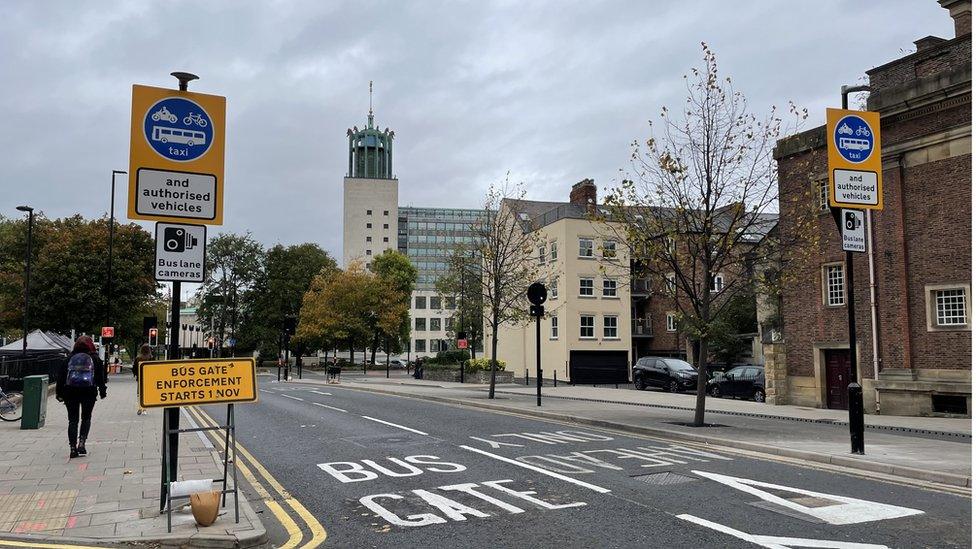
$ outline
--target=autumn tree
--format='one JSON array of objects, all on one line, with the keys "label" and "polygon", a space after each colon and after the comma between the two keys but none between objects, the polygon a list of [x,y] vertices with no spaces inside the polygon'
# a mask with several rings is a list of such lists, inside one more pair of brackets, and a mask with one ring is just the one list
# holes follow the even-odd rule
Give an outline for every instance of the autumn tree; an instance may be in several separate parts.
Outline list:
[{"label": "autumn tree", "polygon": [[409,341],[410,333],[410,300],[417,277],[417,270],[412,264],[407,256],[395,250],[387,249],[381,254],[375,257],[369,265],[369,271],[376,276],[374,291],[378,293],[376,297],[376,321],[371,348],[373,362],[375,363],[375,351],[381,341],[389,362],[390,352],[399,352],[403,347],[403,343]]},{"label": "autumn tree", "polygon": [[695,351],[693,361],[699,371],[694,425],[704,425],[706,374],[710,339],[714,338],[733,296],[753,291],[758,271],[749,267],[800,243],[767,237],[777,220],[778,198],[777,174],[773,151],[777,139],[805,117],[805,113],[790,105],[790,128],[786,128],[775,108],[761,117],[751,112],[743,95],[734,89],[731,78],[721,78],[714,53],[703,43],[703,68],[693,68],[686,78],[687,99],[679,112],[662,109],[660,125],[651,124],[653,136],[643,144],[635,142],[632,156],[633,178],[623,180],[608,196],[605,216],[607,230],[617,233],[632,250],[634,276],[655,278],[673,303]]},{"label": "autumn tree", "polygon": [[527,318],[526,288],[534,281],[535,269],[531,256],[535,241],[527,221],[519,217],[519,203],[525,199],[525,189],[520,185],[511,185],[507,179],[503,184],[489,186],[483,205],[484,215],[473,227],[477,255],[482,261],[479,282],[483,306],[483,315],[490,329],[491,360],[489,398],[494,398],[497,367],[498,331],[501,325],[519,323]]},{"label": "autumn tree", "polygon": [[315,276],[303,299],[296,336],[304,340],[336,345],[347,344],[350,354],[350,363],[357,344],[366,341],[373,333],[376,293],[374,287],[376,277],[366,270],[360,262],[354,262],[344,270],[331,272],[325,271]]}]

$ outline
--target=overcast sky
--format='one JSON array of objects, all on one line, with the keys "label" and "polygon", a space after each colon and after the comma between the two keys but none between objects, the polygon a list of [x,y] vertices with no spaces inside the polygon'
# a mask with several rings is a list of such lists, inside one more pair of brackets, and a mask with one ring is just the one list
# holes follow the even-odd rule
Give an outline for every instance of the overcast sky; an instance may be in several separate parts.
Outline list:
[{"label": "overcast sky", "polygon": [[[718,55],[719,65],[758,111],[793,100],[812,112],[806,127],[822,124],[825,106],[838,106],[840,85],[858,82],[864,71],[914,51],[912,41],[927,35],[952,37],[952,21],[936,0],[698,1],[571,2],[297,1],[6,1],[0,19],[0,140],[1,216],[15,215],[14,206],[26,202],[53,218],[78,213],[94,218],[108,211],[111,169],[127,169],[131,84],[176,86],[170,72],[180,69],[201,75],[190,90],[227,96],[225,224],[219,231],[251,232],[264,244],[314,242],[341,257],[341,182],[346,170],[347,128],[365,125],[369,80],[375,81],[374,108],[378,124],[396,131],[394,168],[400,182],[400,205],[478,207],[487,185],[506,176],[528,183],[531,199],[566,200],[571,184],[593,177],[601,190],[618,180],[620,168],[627,168],[631,141],[648,137],[647,121],[662,107],[683,101],[682,75],[701,62],[700,41],[706,41]],[[119,188],[115,213],[124,217],[126,192]]]}]

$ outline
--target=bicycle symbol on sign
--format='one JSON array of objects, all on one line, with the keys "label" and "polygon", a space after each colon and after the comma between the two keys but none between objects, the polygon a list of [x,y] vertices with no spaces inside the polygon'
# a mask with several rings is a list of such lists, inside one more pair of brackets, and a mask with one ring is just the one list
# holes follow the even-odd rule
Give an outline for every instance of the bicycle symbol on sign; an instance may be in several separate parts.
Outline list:
[{"label": "bicycle symbol on sign", "polygon": [[856,135],[866,137],[871,135],[871,133],[870,129],[866,126],[861,126],[855,131]]},{"label": "bicycle symbol on sign", "polygon": [[188,125],[195,123],[201,127],[205,127],[208,125],[207,120],[202,117],[201,114],[197,113],[196,114],[191,111],[187,116],[183,118],[183,124]]}]

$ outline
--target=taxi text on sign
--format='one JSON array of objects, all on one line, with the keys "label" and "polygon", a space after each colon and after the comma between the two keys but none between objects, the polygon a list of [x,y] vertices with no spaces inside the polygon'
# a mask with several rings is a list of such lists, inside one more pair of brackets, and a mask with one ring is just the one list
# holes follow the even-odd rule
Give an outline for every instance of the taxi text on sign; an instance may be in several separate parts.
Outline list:
[{"label": "taxi text on sign", "polygon": [[161,88],[133,85],[130,148],[128,218],[133,219],[152,220],[176,223],[185,222],[221,226],[223,213],[225,126],[226,98],[218,96]]},{"label": "taxi text on sign", "polygon": [[253,358],[235,358],[233,359],[216,359],[153,361],[142,363],[139,376],[140,392],[140,405],[144,408],[244,402],[253,402],[257,400],[255,362]]},{"label": "taxi text on sign", "polygon": [[834,207],[883,210],[880,116],[877,112],[827,108],[826,125],[830,195],[830,205]]}]

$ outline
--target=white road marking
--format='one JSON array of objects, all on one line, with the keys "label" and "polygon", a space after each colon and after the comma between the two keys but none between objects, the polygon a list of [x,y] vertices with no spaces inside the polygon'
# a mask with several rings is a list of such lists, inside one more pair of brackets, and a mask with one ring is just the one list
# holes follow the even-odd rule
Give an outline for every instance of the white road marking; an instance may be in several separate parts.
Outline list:
[{"label": "white road marking", "polygon": [[744,532],[688,514],[683,514],[676,517],[729,535],[769,549],[813,548],[824,549],[890,549],[884,545],[837,541],[757,535]]},{"label": "white road marking", "polygon": [[494,459],[527,469],[571,483],[581,486],[600,493],[609,493],[611,490],[592,484],[532,465],[521,462],[476,448],[464,445],[458,447],[490,457]]},{"label": "white road marking", "polygon": [[259,389],[260,392],[269,393],[269,394],[273,391],[271,391],[264,389]]},{"label": "white road marking", "polygon": [[322,407],[330,409],[341,412],[348,412],[347,410],[331,406],[316,402],[312,402],[312,404]]},{"label": "white road marking", "polygon": [[[905,517],[924,513],[924,511],[830,494],[822,493],[747,479],[699,471],[692,471],[696,474],[758,497],[764,500],[814,517],[834,525],[852,524]],[[817,507],[809,507],[762,490],[759,487],[788,492],[832,501],[836,504]]]},{"label": "white road marking", "polygon": [[304,403],[304,399],[297,397],[292,396],[284,394],[282,394],[283,397],[298,401],[303,401]]},{"label": "white road marking", "polygon": [[390,426],[402,429],[408,431],[427,436],[429,433],[424,432],[408,427],[389,422],[375,418],[367,416],[360,416],[365,419],[369,420]]},{"label": "white road marking", "polygon": [[309,392],[320,395],[328,396],[332,396],[332,393],[318,391],[316,390],[310,390]]}]

